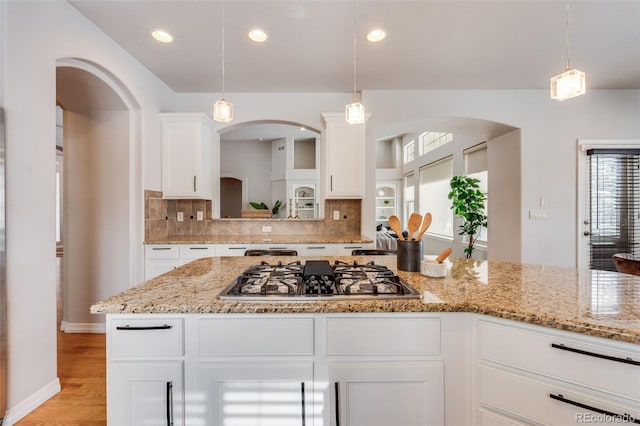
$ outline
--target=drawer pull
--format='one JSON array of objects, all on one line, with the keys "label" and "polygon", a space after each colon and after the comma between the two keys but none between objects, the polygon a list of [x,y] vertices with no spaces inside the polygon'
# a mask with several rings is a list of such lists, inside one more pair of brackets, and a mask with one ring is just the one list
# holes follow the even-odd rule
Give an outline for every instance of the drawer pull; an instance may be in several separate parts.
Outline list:
[{"label": "drawer pull", "polygon": [[229,247],[229,250],[245,250],[248,248],[244,247]]},{"label": "drawer pull", "polygon": [[305,383],[301,381],[301,410],[302,422],[302,426],[306,426],[305,402]]},{"label": "drawer pull", "polygon": [[623,358],[606,355],[574,348],[568,347],[563,344],[557,344],[553,343],[550,345],[554,348],[571,352],[603,359],[639,366],[640,366],[640,361],[633,360],[632,358]]},{"label": "drawer pull", "polygon": [[619,414],[595,407],[582,403],[565,398],[562,394],[555,395],[553,394],[549,394],[550,398],[564,403],[582,408],[598,413],[613,417],[624,421],[633,423],[640,424],[640,419],[636,419],[631,415],[627,413]]},{"label": "drawer pull", "polygon": [[207,250],[210,248],[206,247],[191,247],[188,249],[193,250]]},{"label": "drawer pull", "polygon": [[153,247],[152,250],[154,251],[167,250],[171,250],[171,247]]},{"label": "drawer pull", "polygon": [[317,246],[313,247],[308,247],[306,248],[310,250],[321,249],[326,249],[326,247],[324,246]]},{"label": "drawer pull", "polygon": [[172,327],[173,326],[166,324],[162,324],[164,325],[156,326],[132,326],[128,325],[122,326],[118,326],[117,325],[116,330],[129,330],[133,331],[148,330],[162,330],[171,329]]},{"label": "drawer pull", "polygon": [[166,414],[167,426],[173,426],[174,422],[173,407],[173,385],[171,381],[166,383]]},{"label": "drawer pull", "polygon": [[339,382],[335,382],[334,384],[335,394],[335,424],[336,426],[340,426],[340,411],[339,407],[340,403],[339,394]]}]

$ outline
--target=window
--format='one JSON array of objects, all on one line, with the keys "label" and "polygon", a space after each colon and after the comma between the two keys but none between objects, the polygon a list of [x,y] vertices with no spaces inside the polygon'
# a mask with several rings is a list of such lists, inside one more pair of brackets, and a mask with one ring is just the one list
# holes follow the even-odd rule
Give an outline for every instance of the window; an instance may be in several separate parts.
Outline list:
[{"label": "window", "polygon": [[419,169],[420,176],[419,195],[420,213],[432,212],[433,222],[428,230],[428,234],[452,238],[453,236],[453,215],[448,198],[450,190],[450,181],[453,176],[453,161],[451,156],[425,166]]},{"label": "window", "polygon": [[[488,181],[487,158],[487,152],[486,143],[482,143],[463,151],[465,170],[465,175],[480,180],[479,184],[480,190],[486,195],[484,206],[485,215],[488,211]],[[486,228],[482,228],[476,241],[483,243],[487,243],[488,240]]]},{"label": "window", "polygon": [[638,254],[640,245],[640,188],[640,150],[593,149],[587,151],[588,160],[587,165],[589,188],[589,204],[588,209],[590,229],[590,265],[591,269],[616,270],[611,257],[616,253],[625,253]]},{"label": "window", "polygon": [[429,152],[452,141],[454,136],[450,133],[438,132],[425,132],[419,135],[419,154],[420,156],[424,155]]},{"label": "window", "polygon": [[415,160],[415,140],[412,140],[404,146],[404,164],[406,164]]},{"label": "window", "polygon": [[415,184],[415,175],[412,171],[404,176],[404,189],[403,198],[404,202],[403,217],[403,222],[404,224],[408,223],[408,218],[411,213],[415,211],[415,192],[414,188]]}]

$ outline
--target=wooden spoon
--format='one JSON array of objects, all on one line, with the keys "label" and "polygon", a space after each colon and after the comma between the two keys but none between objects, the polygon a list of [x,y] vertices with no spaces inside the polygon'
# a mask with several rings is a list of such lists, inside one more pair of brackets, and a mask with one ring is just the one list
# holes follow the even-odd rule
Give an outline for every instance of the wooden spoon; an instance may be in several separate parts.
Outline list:
[{"label": "wooden spoon", "polygon": [[439,256],[435,259],[437,263],[441,263],[451,254],[452,250],[451,248],[447,248],[441,252]]},{"label": "wooden spoon", "polygon": [[402,231],[400,221],[398,217],[394,215],[391,215],[388,220],[389,224],[389,225],[393,231],[397,234],[399,240],[404,240],[404,238],[402,234]]},{"label": "wooden spoon", "polygon": [[412,240],[413,238],[412,237],[414,234],[419,229],[423,219],[421,215],[415,212],[410,215],[408,222],[408,240]]},{"label": "wooden spoon", "polygon": [[432,214],[428,211],[424,216],[421,229],[416,237],[416,240],[421,240],[421,239],[426,231],[428,229],[432,222]]}]

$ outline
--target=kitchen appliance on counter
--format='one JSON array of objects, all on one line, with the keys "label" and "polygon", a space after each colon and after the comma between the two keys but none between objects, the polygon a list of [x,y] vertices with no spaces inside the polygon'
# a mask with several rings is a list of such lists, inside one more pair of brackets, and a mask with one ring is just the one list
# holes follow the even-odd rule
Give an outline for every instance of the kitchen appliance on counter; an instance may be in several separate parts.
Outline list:
[{"label": "kitchen appliance on counter", "polygon": [[302,301],[335,300],[389,299],[419,299],[420,294],[391,270],[385,266],[376,264],[372,261],[364,264],[356,262],[350,263],[336,261],[332,264],[325,260],[308,260],[304,264],[300,261],[272,264],[264,261],[247,269],[228,286],[218,297],[223,300],[266,301]]}]

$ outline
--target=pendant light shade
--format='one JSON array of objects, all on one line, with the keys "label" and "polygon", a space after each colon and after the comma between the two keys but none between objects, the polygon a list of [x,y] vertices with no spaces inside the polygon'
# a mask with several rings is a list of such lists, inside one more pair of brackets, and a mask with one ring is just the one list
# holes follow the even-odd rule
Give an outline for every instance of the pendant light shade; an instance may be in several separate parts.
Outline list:
[{"label": "pendant light shade", "polygon": [[586,76],[584,72],[576,69],[570,69],[569,62],[569,4],[567,1],[566,6],[566,25],[565,29],[566,49],[566,66],[564,72],[551,78],[550,81],[550,95],[552,99],[560,100],[561,101],[585,94],[586,90]]},{"label": "pendant light shade", "polygon": [[572,98],[586,93],[586,77],[584,72],[576,69],[568,69],[568,70],[558,75],[551,78],[550,85],[550,92],[551,98],[558,100],[563,100]]},{"label": "pendant light shade", "polygon": [[364,107],[361,103],[356,101],[350,104],[346,105],[345,112],[346,122],[350,124],[357,124],[364,123],[365,119],[365,111]]},{"label": "pendant light shade", "polygon": [[233,119],[233,104],[224,99],[225,91],[225,19],[225,12],[224,1],[222,4],[222,45],[221,54],[222,76],[222,98],[216,101],[213,108],[213,117],[215,121],[227,123],[231,122]]},{"label": "pendant light shade", "polygon": [[233,104],[223,99],[220,99],[215,102],[213,112],[213,117],[215,121],[227,123],[233,121]]}]

